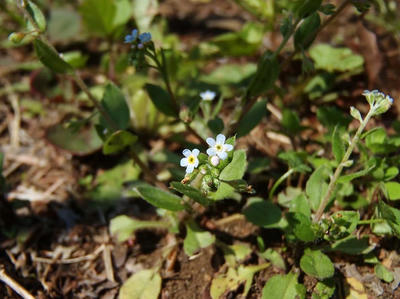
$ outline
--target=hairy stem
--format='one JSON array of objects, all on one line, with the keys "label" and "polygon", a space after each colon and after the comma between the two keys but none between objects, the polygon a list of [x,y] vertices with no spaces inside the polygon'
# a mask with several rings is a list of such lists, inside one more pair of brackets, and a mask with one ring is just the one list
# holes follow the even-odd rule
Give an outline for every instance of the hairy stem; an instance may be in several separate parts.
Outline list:
[{"label": "hairy stem", "polygon": [[314,217],[314,223],[319,222],[327,205],[329,202],[333,191],[334,191],[337,181],[340,176],[345,165],[359,140],[360,137],[366,125],[375,112],[375,108],[373,105],[370,109],[367,115],[360,125],[355,135],[351,141],[341,161],[336,169],[334,174],[329,183],[327,191]]}]

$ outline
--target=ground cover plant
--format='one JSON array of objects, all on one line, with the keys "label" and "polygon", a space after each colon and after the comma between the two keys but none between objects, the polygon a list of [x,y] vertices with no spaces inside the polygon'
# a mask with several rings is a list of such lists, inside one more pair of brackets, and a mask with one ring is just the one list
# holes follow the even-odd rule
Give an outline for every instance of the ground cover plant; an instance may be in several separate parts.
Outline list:
[{"label": "ground cover plant", "polygon": [[400,26],[397,19],[400,8],[396,1],[321,0],[275,1],[262,0],[210,1],[139,0],[15,1],[8,0],[0,4],[2,45],[0,97],[5,100],[1,103],[0,204],[0,295],[6,298],[92,298],[396,298],[400,296],[400,258],[398,254],[400,231],[400,185],[398,178],[400,127],[397,119],[399,60],[398,50]]}]

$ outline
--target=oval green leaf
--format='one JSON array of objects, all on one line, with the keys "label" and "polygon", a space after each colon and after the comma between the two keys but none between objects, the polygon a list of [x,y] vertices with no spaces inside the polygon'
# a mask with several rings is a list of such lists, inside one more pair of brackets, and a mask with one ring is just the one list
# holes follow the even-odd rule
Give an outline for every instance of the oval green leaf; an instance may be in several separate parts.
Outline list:
[{"label": "oval green leaf", "polygon": [[173,211],[179,211],[184,209],[181,198],[171,193],[149,185],[141,185],[135,188],[140,196],[145,200],[154,206],[160,208]]},{"label": "oval green leaf", "polygon": [[47,44],[37,37],[33,42],[34,48],[37,56],[40,61],[47,67],[53,71],[58,73],[62,73],[73,72],[73,67],[63,60],[56,51]]}]

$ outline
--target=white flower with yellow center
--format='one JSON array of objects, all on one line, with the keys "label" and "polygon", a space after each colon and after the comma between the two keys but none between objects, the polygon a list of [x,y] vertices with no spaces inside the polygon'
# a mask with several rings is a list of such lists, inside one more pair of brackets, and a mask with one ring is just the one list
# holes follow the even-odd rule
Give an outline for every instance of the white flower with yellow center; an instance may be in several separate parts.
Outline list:
[{"label": "white flower with yellow center", "polygon": [[211,147],[207,150],[207,154],[212,157],[213,156],[218,156],[221,160],[225,160],[228,156],[227,152],[231,151],[233,148],[233,146],[229,144],[225,144],[226,137],[222,134],[218,134],[215,141],[213,138],[207,138],[206,140],[207,144]]},{"label": "white flower with yellow center", "polygon": [[180,166],[185,167],[186,167],[186,173],[192,173],[194,169],[198,166],[199,162],[198,158],[197,157],[199,154],[199,150],[197,149],[193,149],[192,151],[188,149],[184,149],[183,151],[183,155],[186,157],[180,160]]},{"label": "white flower with yellow center", "polygon": [[200,93],[200,97],[201,97],[203,101],[210,101],[214,100],[214,99],[216,95],[216,93],[212,91],[208,90],[207,90],[204,92]]}]

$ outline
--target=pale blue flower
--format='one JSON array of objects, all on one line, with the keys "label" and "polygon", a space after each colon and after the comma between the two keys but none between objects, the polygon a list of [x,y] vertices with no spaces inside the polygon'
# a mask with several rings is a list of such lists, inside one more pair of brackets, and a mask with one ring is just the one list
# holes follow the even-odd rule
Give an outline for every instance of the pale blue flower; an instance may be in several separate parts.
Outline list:
[{"label": "pale blue flower", "polygon": [[131,43],[135,41],[137,39],[138,35],[138,31],[137,29],[133,29],[130,35],[129,34],[125,36],[125,43]]},{"label": "pale blue flower", "polygon": [[227,152],[231,151],[234,147],[230,144],[225,144],[226,137],[222,134],[220,134],[216,136],[216,141],[212,138],[207,138],[206,141],[210,148],[207,149],[207,154],[212,157],[213,156],[218,156],[221,160],[225,160],[228,156]]},{"label": "pale blue flower", "polygon": [[215,92],[209,90],[205,90],[207,91],[200,93],[200,97],[201,97],[203,101],[211,101],[215,98],[216,94]]},{"label": "pale blue flower", "polygon": [[140,42],[143,44],[150,42],[152,38],[151,33],[147,32],[140,34],[139,37]]},{"label": "pale blue flower", "polygon": [[183,155],[186,157],[180,160],[180,166],[185,167],[186,167],[186,173],[192,173],[195,168],[199,165],[199,161],[197,157],[199,155],[200,151],[197,149],[193,149],[192,151],[188,149],[184,149],[183,151]]}]

